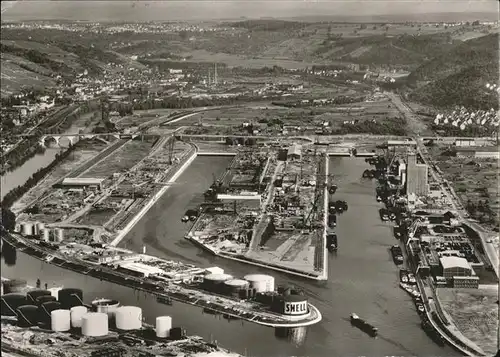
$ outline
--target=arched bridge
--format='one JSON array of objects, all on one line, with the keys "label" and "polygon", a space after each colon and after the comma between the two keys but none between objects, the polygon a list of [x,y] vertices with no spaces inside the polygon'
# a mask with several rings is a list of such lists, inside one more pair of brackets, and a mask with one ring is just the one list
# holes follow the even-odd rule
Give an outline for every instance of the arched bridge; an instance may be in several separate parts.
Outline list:
[{"label": "arched bridge", "polygon": [[[45,134],[40,137],[39,144],[44,147],[49,146],[51,142],[59,147],[64,146],[63,139],[67,140],[67,145],[73,145],[81,140],[97,138],[108,139],[112,137],[118,139],[133,139],[137,137],[141,137],[148,136],[147,134],[143,134],[137,133],[138,134],[109,133],[76,133],[74,134]],[[22,137],[29,137],[34,135],[19,135]]]}]

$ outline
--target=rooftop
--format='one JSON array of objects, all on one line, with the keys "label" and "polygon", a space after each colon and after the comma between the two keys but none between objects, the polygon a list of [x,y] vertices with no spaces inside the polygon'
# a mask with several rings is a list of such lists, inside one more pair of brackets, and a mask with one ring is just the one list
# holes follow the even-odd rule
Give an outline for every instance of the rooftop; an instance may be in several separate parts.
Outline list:
[{"label": "rooftop", "polygon": [[461,268],[469,270],[471,270],[471,268],[467,260],[464,258],[452,256],[447,256],[449,257],[441,257],[440,260],[441,264],[443,267],[443,269],[448,269]]},{"label": "rooftop", "polygon": [[102,182],[106,179],[102,178],[85,178],[78,177],[74,178],[64,178],[62,182],[63,185],[97,185],[102,184]]}]

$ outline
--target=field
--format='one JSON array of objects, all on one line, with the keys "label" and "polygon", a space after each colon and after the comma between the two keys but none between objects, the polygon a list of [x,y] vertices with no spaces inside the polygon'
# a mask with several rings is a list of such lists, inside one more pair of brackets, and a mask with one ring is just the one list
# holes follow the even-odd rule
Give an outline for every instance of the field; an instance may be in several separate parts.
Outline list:
[{"label": "field", "polygon": [[[499,218],[498,211],[500,207],[498,184],[498,161],[494,159],[488,159],[460,158],[444,156],[439,154],[445,149],[437,147],[433,147],[429,151],[432,155],[438,166],[442,171],[446,179],[450,182],[465,208],[469,207],[469,212],[472,216],[491,228],[498,227]],[[483,213],[479,207],[484,204],[487,207]]]},{"label": "field", "polygon": [[1,94],[3,98],[19,91],[25,87],[45,88],[47,86],[51,86],[55,84],[54,80],[52,78],[39,74],[34,75],[33,73],[17,64],[9,61],[2,60],[0,74],[1,72]]},{"label": "field", "polygon": [[497,351],[497,333],[499,317],[497,304],[498,296],[497,289],[438,289],[439,298],[444,308],[452,318],[455,324],[462,334],[475,343],[488,354],[494,355]]},{"label": "field", "polygon": [[147,155],[151,149],[153,141],[148,141],[132,140],[105,159],[94,166],[79,176],[80,177],[85,177],[106,178],[115,173],[127,171],[135,165]]},{"label": "field", "polygon": [[110,220],[118,211],[109,208],[99,209],[93,207],[89,212],[74,222],[83,225],[104,226],[104,224]]},{"label": "field", "polygon": [[100,141],[96,140],[81,142],[77,143],[77,147],[73,153],[60,164],[56,166],[54,170],[47,175],[40,183],[33,188],[14,204],[12,208],[14,212],[20,211],[29,206],[34,201],[39,198],[50,189],[51,186],[61,179],[69,174],[75,169],[86,161],[97,154],[101,150],[106,146]]},{"label": "field", "polygon": [[145,123],[151,120],[164,118],[165,120],[174,113],[179,112],[181,110],[163,109],[157,109],[153,110],[135,110],[133,115],[124,117],[114,121],[118,129],[127,128],[137,126]]}]

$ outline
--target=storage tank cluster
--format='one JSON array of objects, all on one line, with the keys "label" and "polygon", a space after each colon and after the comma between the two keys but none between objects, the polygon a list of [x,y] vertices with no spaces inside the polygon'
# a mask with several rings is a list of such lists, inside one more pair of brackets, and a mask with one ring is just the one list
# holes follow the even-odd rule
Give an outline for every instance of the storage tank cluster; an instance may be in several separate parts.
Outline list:
[{"label": "storage tank cluster", "polygon": [[301,316],[305,315],[309,313],[308,300],[305,296],[292,294],[290,295],[282,295],[277,298],[273,304],[273,310],[278,313],[289,316]]},{"label": "storage tank cluster", "polygon": [[204,277],[204,279],[202,285],[203,288],[208,291],[222,294],[224,291],[224,283],[229,280],[233,278],[231,275],[227,274],[209,274]]},{"label": "storage tank cluster", "polygon": [[116,325],[117,329],[127,331],[140,329],[142,326],[142,310],[140,307],[132,306],[123,306],[116,309],[115,320]]},{"label": "storage tank cluster", "polygon": [[269,275],[259,274],[251,274],[245,276],[244,279],[249,282],[250,288],[259,293],[268,292],[274,292],[275,288],[275,278]]},{"label": "storage tank cluster", "polygon": [[92,300],[92,305],[93,309],[97,312],[106,314],[107,315],[109,319],[114,318],[116,314],[116,310],[117,310],[120,304],[120,302],[116,300],[111,299],[107,299],[103,298],[105,299],[97,299],[93,301]]}]

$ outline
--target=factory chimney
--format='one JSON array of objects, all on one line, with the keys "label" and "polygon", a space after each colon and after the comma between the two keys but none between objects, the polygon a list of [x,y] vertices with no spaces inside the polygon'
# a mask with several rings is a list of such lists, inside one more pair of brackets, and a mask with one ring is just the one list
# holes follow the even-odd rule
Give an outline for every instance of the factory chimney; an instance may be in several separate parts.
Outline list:
[{"label": "factory chimney", "polygon": [[217,63],[214,63],[214,85],[217,85],[218,78],[217,77]]}]

